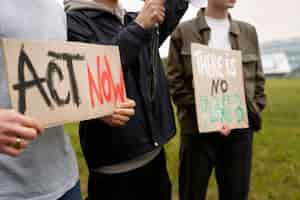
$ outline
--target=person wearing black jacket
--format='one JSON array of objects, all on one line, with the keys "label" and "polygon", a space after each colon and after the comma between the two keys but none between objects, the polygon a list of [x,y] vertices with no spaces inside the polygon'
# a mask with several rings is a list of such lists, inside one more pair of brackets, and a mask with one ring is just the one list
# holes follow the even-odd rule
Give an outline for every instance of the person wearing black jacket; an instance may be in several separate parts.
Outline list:
[{"label": "person wearing black jacket", "polygon": [[104,120],[90,120],[81,122],[79,131],[82,149],[89,168],[89,174],[88,198],[92,200],[97,199],[112,200],[116,199],[171,200],[171,185],[166,167],[165,153],[162,146],[174,136],[176,131],[173,112],[167,84],[158,50],[158,48],[172,32],[185,12],[188,6],[188,0],[146,0],[140,13],[129,13],[120,8],[118,0],[98,0],[94,1],[70,0],[65,3],[68,26],[68,40],[107,45],[115,45],[119,46],[126,88],[127,96],[136,101],[135,114],[126,125],[119,127],[112,127]]}]

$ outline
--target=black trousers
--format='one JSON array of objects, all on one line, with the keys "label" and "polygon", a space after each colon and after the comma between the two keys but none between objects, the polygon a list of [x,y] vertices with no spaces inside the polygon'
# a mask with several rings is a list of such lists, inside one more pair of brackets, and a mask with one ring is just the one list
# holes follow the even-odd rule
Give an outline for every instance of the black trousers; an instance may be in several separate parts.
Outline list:
[{"label": "black trousers", "polygon": [[250,129],[241,129],[239,130],[233,130],[231,134],[227,137],[222,136],[218,133],[205,134],[201,135],[197,134],[181,136],[180,155],[180,163],[179,186],[180,200],[205,200],[207,189],[212,170],[215,169],[215,173],[218,186],[219,196],[219,200],[247,200],[249,191],[252,153],[253,133]]},{"label": "black trousers", "polygon": [[171,183],[168,174],[166,166],[166,162],[165,153],[163,149],[158,156],[153,160],[145,166],[132,171],[126,173],[114,174],[113,175],[103,174],[96,172],[90,172],[89,180],[88,185],[88,200],[122,200],[120,199],[129,200],[171,200]]}]

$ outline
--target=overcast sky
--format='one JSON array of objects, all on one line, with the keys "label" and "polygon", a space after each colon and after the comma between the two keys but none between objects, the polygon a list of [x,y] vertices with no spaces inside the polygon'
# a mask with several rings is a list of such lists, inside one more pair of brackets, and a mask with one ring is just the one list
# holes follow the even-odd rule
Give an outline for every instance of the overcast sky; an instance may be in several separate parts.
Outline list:
[{"label": "overcast sky", "polygon": [[[256,26],[259,36],[260,41],[268,41],[276,39],[296,37],[300,37],[300,0],[286,0],[282,1],[276,0],[237,0],[236,6],[231,12],[233,17],[250,23]],[[123,6],[128,10],[138,10],[142,5],[142,1],[138,0],[120,0]],[[190,6],[190,7],[183,19],[184,21],[196,16],[197,8]],[[161,52],[163,56],[166,56],[168,47],[167,43],[161,48]],[[205,6],[205,0],[201,0],[204,2]]]}]

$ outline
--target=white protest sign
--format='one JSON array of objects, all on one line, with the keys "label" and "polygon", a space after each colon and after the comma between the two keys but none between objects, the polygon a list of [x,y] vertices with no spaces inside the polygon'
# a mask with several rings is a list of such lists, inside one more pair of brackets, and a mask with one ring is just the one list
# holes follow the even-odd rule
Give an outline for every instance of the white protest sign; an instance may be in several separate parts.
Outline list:
[{"label": "white protest sign", "polygon": [[244,128],[248,128],[248,118],[246,106],[242,65],[241,58],[241,51],[230,51],[213,49],[203,45],[194,43],[191,45],[192,53],[192,59],[194,83],[196,108],[197,112],[197,117],[199,132],[201,133],[218,131],[224,125],[228,125],[231,129]]}]

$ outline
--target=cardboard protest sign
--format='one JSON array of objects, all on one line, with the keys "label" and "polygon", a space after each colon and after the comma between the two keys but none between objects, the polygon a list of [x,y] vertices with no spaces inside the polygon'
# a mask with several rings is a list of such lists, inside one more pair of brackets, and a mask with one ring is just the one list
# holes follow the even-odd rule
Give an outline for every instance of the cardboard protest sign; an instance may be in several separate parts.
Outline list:
[{"label": "cardboard protest sign", "polygon": [[231,129],[244,128],[248,128],[248,119],[245,96],[242,64],[241,57],[241,52],[237,51],[230,51],[211,49],[209,47],[194,43],[191,46],[194,83],[195,97],[199,132],[201,133],[217,131],[224,125],[228,125]]},{"label": "cardboard protest sign", "polygon": [[12,108],[24,114],[38,119],[48,127],[62,124],[70,122],[90,119],[112,114],[115,106],[125,100],[126,96],[119,51],[117,47],[111,46],[103,46],[79,43],[61,42],[22,41],[13,39],[2,39],[0,41],[6,68],[10,98],[11,98]]}]

